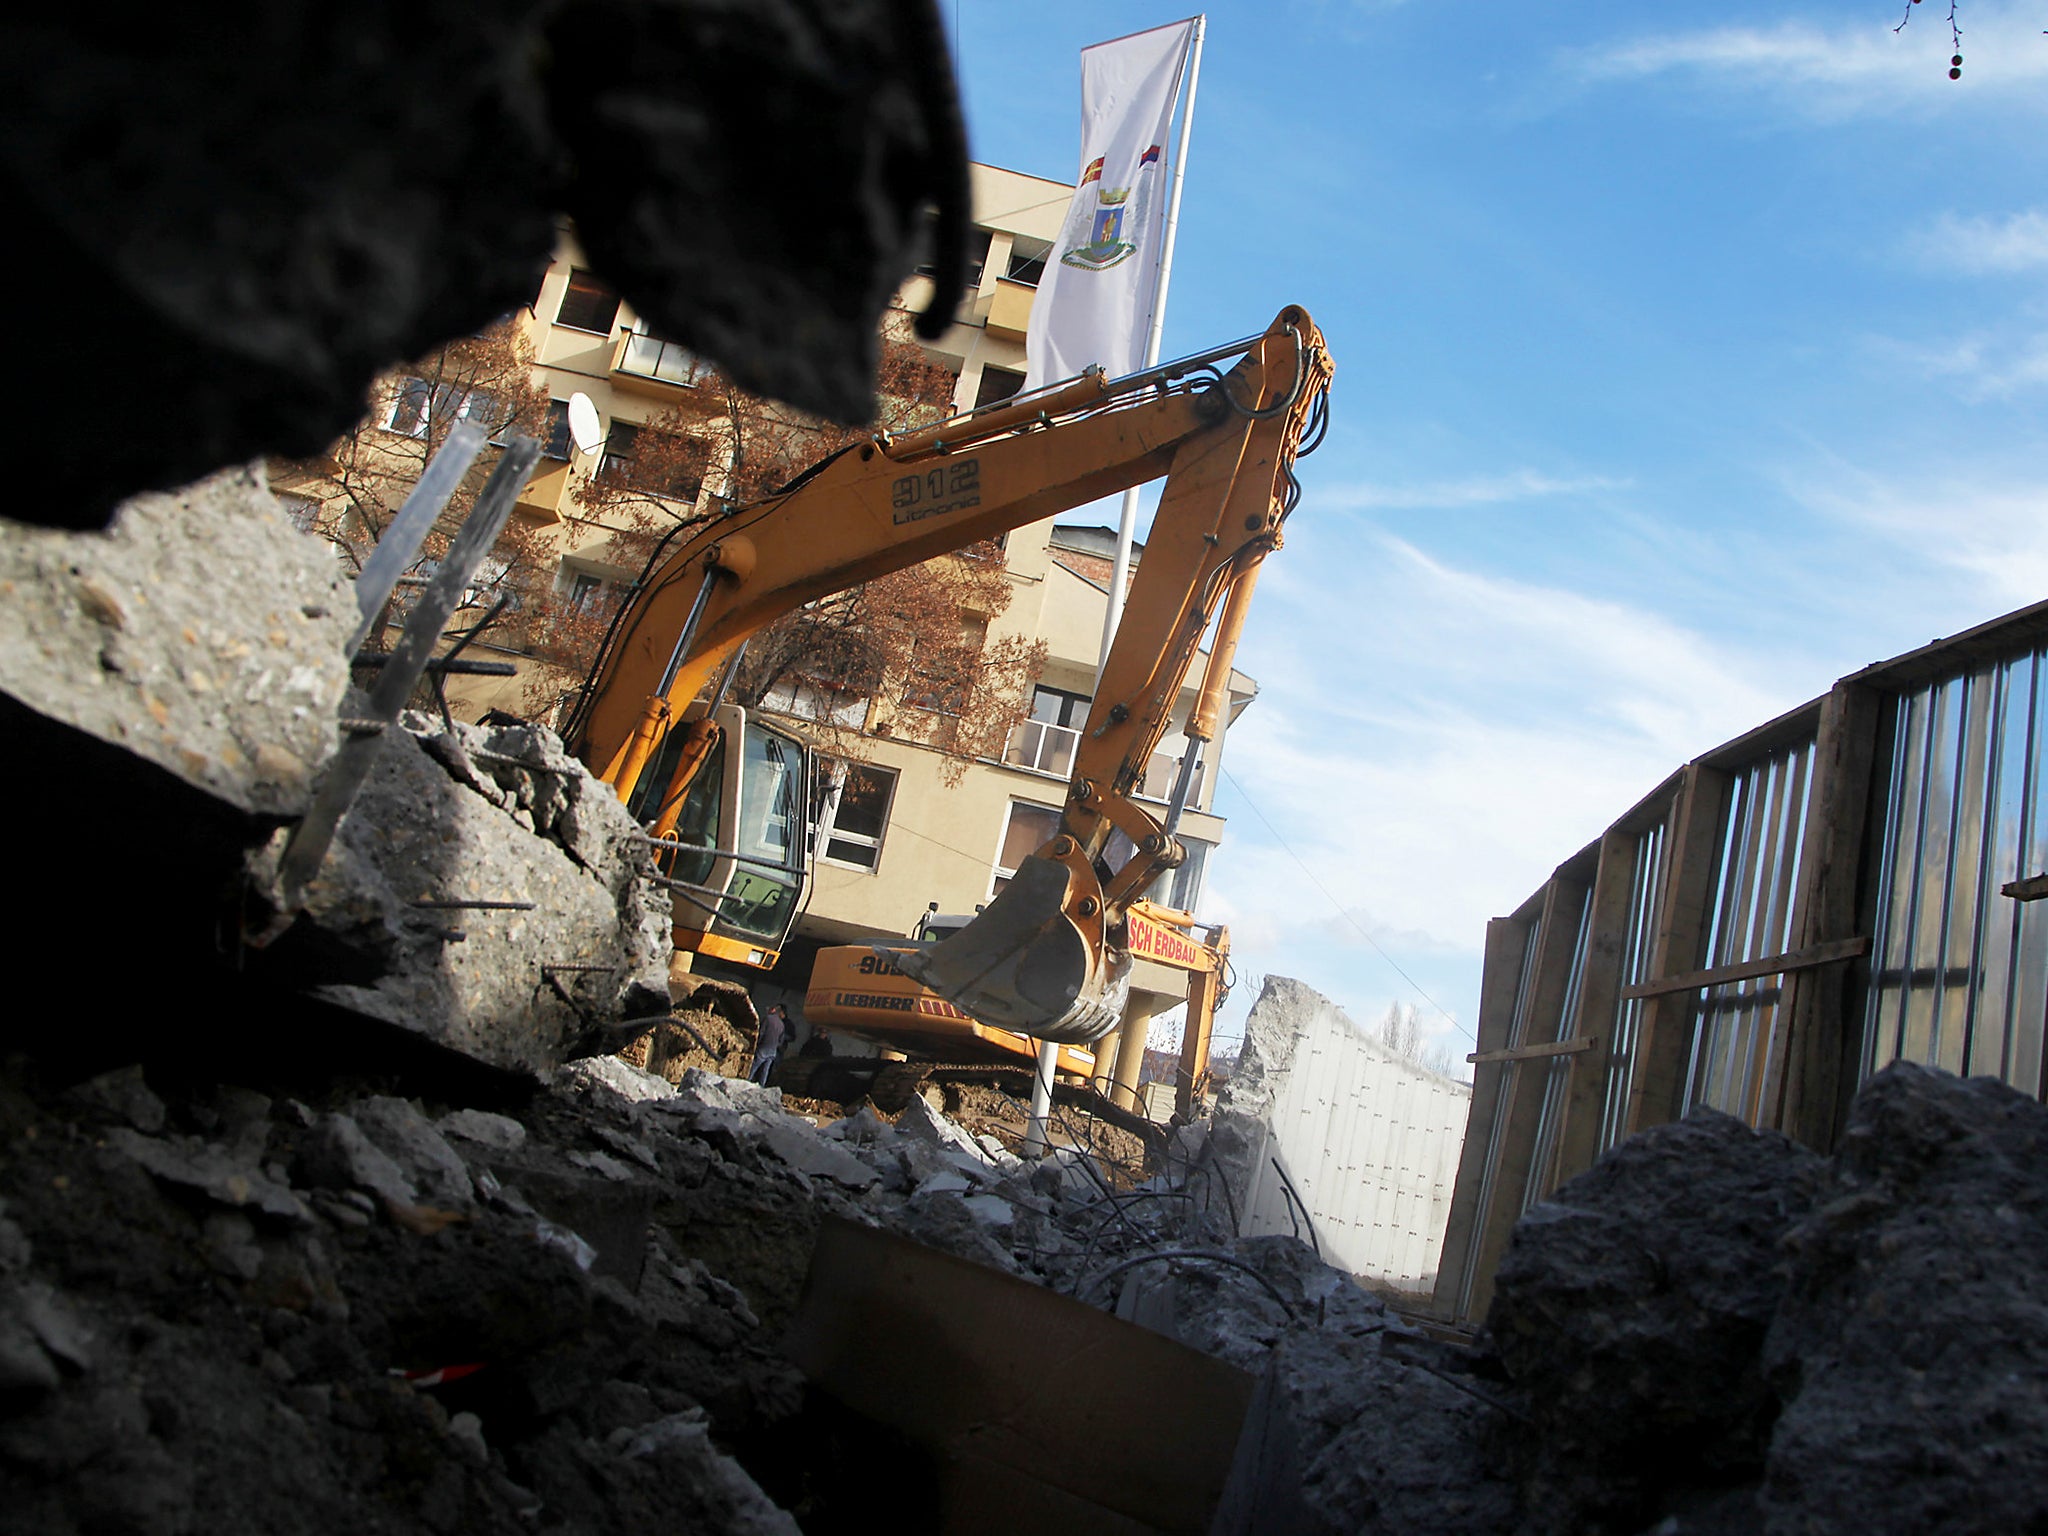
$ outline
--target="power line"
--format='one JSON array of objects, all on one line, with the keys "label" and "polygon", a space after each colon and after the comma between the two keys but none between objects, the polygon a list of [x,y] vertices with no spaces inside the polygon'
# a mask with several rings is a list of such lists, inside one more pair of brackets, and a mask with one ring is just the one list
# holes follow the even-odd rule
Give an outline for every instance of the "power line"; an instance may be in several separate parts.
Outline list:
[{"label": "power line", "polygon": [[1420,996],[1441,1014],[1457,1030],[1477,1046],[1476,1035],[1430,995],[1372,936],[1335,897],[1287,841],[1229,771],[1224,768],[1223,775],[1273,837],[1343,919],[1352,926],[1371,948]]}]

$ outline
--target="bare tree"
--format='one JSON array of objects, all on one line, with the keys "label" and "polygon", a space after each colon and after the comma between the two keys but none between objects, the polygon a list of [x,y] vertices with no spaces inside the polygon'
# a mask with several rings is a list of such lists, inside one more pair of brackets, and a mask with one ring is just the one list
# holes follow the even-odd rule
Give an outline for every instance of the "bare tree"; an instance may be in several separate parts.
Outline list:
[{"label": "bare tree", "polygon": [[1431,1045],[1425,1041],[1420,1024],[1418,1006],[1404,1003],[1390,1002],[1380,1024],[1381,1042],[1402,1058],[1428,1071],[1446,1076],[1453,1076],[1455,1064],[1448,1048],[1440,1044]]},{"label": "bare tree", "polygon": [[[1047,649],[1041,641],[988,633],[1011,599],[1000,546],[991,541],[856,585],[787,615],[751,638],[730,695],[736,703],[777,708],[807,719],[816,742],[840,753],[862,732],[914,740],[947,754],[944,777],[955,783],[975,757],[998,755],[1014,726],[1027,715],[1030,685],[1043,669]],[[609,525],[623,564],[638,566],[667,530],[711,519],[728,507],[776,493],[808,467],[880,430],[904,432],[942,419],[949,413],[953,376],[905,337],[884,337],[877,379],[879,418],[865,428],[848,429],[802,415],[741,391],[713,367],[697,369],[684,400],[644,423],[613,431],[603,466],[575,492],[584,519]],[[610,609],[559,623],[548,673],[529,686],[529,706],[559,695],[583,676]]]},{"label": "bare tree", "polygon": [[[516,433],[545,436],[550,430],[549,401],[534,383],[530,352],[515,321],[508,318],[473,336],[461,338],[377,381],[364,418],[316,459],[272,462],[272,487],[298,505],[302,527],[333,544],[347,571],[358,572],[435,453],[458,421],[476,421],[495,445]],[[514,630],[542,618],[551,597],[554,551],[532,526],[514,517],[464,595],[462,627],[475,622],[502,600]],[[470,512],[500,455],[496,447],[486,447],[425,539],[407,575],[431,571]],[[379,649],[386,627],[408,606],[409,590],[402,584],[370,634],[369,649]]]}]

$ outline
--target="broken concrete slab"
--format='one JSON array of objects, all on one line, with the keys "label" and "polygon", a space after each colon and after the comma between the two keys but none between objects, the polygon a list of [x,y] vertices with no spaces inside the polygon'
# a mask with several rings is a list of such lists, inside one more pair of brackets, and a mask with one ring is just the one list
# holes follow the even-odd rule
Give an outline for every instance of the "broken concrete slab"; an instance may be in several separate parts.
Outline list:
[{"label": "broken concrete slab", "polygon": [[790,1514],[773,1503],[746,1471],[712,1444],[704,1410],[696,1407],[641,1426],[616,1430],[606,1446],[625,1461],[652,1461],[666,1475],[691,1488],[717,1529],[731,1536],[801,1536],[800,1528]]},{"label": "broken concrete slab", "polygon": [[[317,986],[315,994],[492,1066],[542,1077],[569,1058],[615,1045],[606,1032],[665,994],[669,951],[666,895],[644,878],[651,871],[644,846],[612,833],[581,840],[586,856],[610,855],[594,867],[580,862],[554,835],[560,818],[544,833],[451,773],[410,731],[389,731],[380,742],[374,766],[306,895],[306,910],[278,948],[288,969],[294,938],[304,935],[309,952],[346,954],[360,974]],[[544,777],[577,786],[563,795],[584,800],[586,824],[630,819],[609,790],[576,764]]]},{"label": "broken concrete slab", "polygon": [[[348,680],[345,648],[356,618],[353,595],[330,551],[296,531],[257,472],[235,469],[171,493],[143,495],[124,505],[106,534],[59,533],[0,523],[0,689],[40,717],[156,767],[245,818],[255,841],[276,824],[302,814],[313,779],[336,747],[335,720]],[[123,818],[155,819],[130,802]],[[32,751],[32,741],[16,739],[12,750]],[[61,776],[48,787],[60,796],[67,787]]]},{"label": "broken concrete slab", "polygon": [[978,1166],[986,1167],[990,1159],[972,1136],[937,1110],[921,1095],[913,1095],[893,1126],[897,1134],[926,1142],[944,1152],[961,1154]]},{"label": "broken concrete slab", "polygon": [[73,1097],[121,1120],[136,1130],[153,1135],[163,1130],[166,1114],[164,1103],[147,1087],[140,1065],[131,1065],[89,1079],[69,1090]]},{"label": "broken concrete slab", "polygon": [[363,1190],[394,1204],[410,1206],[419,1198],[412,1182],[394,1158],[370,1140],[351,1115],[339,1112],[321,1115],[299,1140],[293,1173],[311,1188],[346,1191]]},{"label": "broken concrete slab", "polygon": [[221,1205],[257,1211],[268,1217],[293,1222],[309,1222],[313,1217],[289,1186],[280,1184],[253,1166],[234,1159],[225,1148],[194,1138],[158,1139],[124,1127],[109,1131],[107,1144],[134,1160],[159,1180],[198,1192]]},{"label": "broken concrete slab", "polygon": [[761,1115],[784,1115],[782,1090],[743,1079],[725,1076],[694,1068],[685,1071],[677,1087],[677,1102],[670,1107],[679,1108],[690,1102],[741,1113]]},{"label": "broken concrete slab", "polygon": [[1760,1508],[1769,1530],[1844,1530],[1879,1536],[1939,1530],[1967,1535],[2039,1529],[2048,1523],[2048,1207],[2043,1194],[2048,1158],[2048,1107],[1989,1078],[1962,1080],[1901,1061],[1876,1074],[1858,1096],[1820,1196],[1786,1239],[1790,1283],[1772,1321],[1761,1363],[1785,1405],[1771,1435]]},{"label": "broken concrete slab", "polygon": [[997,1196],[986,1194],[971,1194],[964,1197],[963,1203],[971,1215],[992,1228],[1001,1229],[1009,1228],[1015,1223],[1016,1209],[1008,1202]]},{"label": "broken concrete slab", "polygon": [[806,1128],[790,1116],[761,1122],[762,1144],[790,1167],[811,1177],[827,1179],[851,1190],[865,1189],[878,1182],[880,1176],[869,1164]]},{"label": "broken concrete slab", "polygon": [[1555,1528],[1564,1532],[1580,1522],[1641,1518],[1647,1483],[1723,1482],[1759,1471],[1778,1403],[1760,1369],[1763,1340],[1786,1289],[1780,1244],[1813,1203],[1826,1175],[1822,1158],[1774,1133],[1758,1133],[1731,1117],[1705,1109],[1632,1138],[1523,1217],[1498,1272],[1488,1325],[1502,1362],[1534,1404],[1539,1460],[1530,1477],[1548,1485],[1545,1505],[1569,1513]]},{"label": "broken concrete slab", "polygon": [[516,1151],[525,1144],[529,1133],[520,1122],[507,1116],[483,1110],[466,1108],[443,1115],[434,1123],[443,1136],[451,1136],[496,1151]]},{"label": "broken concrete slab", "polygon": [[676,1087],[660,1076],[640,1070],[612,1056],[597,1056],[570,1062],[556,1074],[556,1082],[564,1087],[595,1089],[632,1103],[665,1101],[675,1097]]},{"label": "broken concrete slab", "polygon": [[362,1099],[354,1108],[353,1119],[364,1135],[399,1167],[423,1203],[463,1210],[473,1203],[474,1192],[466,1164],[419,1109],[408,1101],[385,1094]]},{"label": "broken concrete slab", "polygon": [[[7,743],[0,783],[15,806],[9,855],[38,874],[37,898],[17,913],[16,942],[39,961],[16,972],[15,1017],[59,1016],[74,979],[103,967],[109,903],[146,899],[149,920],[120,923],[123,965],[171,992],[203,992],[232,970],[245,856],[305,807],[312,779],[333,751],[354,604],[332,558],[292,527],[256,474],[236,470],[172,494],[136,498],[106,534],[66,534],[0,524],[0,735]],[[88,1076],[141,1056],[162,1031],[117,1017],[93,1031],[22,1031],[21,1042],[71,1076]]]},{"label": "broken concrete slab", "polygon": [[[1245,1046],[1205,1128],[1178,1131],[1170,1161],[1205,1170],[1200,1186],[1212,1210],[1230,1216],[1241,1236],[1314,1230],[1315,1244],[1340,1267],[1419,1295],[1433,1283],[1470,1104],[1471,1086],[1409,1059],[1365,1031],[1331,1000],[1295,979],[1270,975],[1247,1020]],[[1330,1095],[1337,1082],[1347,1085],[1341,1107]]]}]

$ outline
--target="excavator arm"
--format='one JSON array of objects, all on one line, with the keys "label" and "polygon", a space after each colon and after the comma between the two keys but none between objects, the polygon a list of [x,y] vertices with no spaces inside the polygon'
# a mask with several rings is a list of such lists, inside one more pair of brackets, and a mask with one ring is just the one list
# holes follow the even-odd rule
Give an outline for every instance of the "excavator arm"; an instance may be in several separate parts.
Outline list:
[{"label": "excavator arm", "polygon": [[[1092,1043],[1117,1026],[1129,982],[1128,912],[1162,871],[1183,863],[1186,851],[1174,835],[1201,742],[1213,738],[1242,625],[1262,561],[1279,543],[1297,491],[1291,468],[1310,418],[1319,409],[1332,369],[1320,336],[1303,311],[1284,311],[1246,363],[1265,363],[1252,374],[1242,364],[1222,386],[1230,414],[1211,431],[1182,443],[1173,454],[1159,507],[1081,737],[1059,832],[1032,857],[975,922],[931,950],[899,958],[902,969],[983,1022],[1061,1042]],[[1217,626],[1177,785],[1163,822],[1133,797],[1212,619]],[[1113,838],[1120,833],[1133,852],[1113,865]]]},{"label": "excavator arm", "polygon": [[[786,491],[686,530],[687,541],[650,570],[615,623],[567,736],[576,753],[630,802],[670,730],[687,716],[750,636],[803,604],[1164,475],[1169,480],[1081,746],[1061,832],[975,924],[924,958],[941,957],[936,988],[990,1023],[1086,1042],[1113,1025],[1118,922],[1124,906],[1184,855],[1176,839],[1131,798],[1210,620],[1224,611],[1192,732],[1213,730],[1251,583],[1291,504],[1291,460],[1331,375],[1321,336],[1303,310],[1287,308],[1262,335],[1114,381],[1097,372],[906,435],[879,435],[816,466]],[[992,931],[1036,910],[1034,958],[980,970],[951,963],[945,951],[987,926]],[[665,836],[716,735],[707,710],[697,705],[652,821],[655,836]],[[1118,830],[1140,851],[1115,871],[1103,861]]]}]

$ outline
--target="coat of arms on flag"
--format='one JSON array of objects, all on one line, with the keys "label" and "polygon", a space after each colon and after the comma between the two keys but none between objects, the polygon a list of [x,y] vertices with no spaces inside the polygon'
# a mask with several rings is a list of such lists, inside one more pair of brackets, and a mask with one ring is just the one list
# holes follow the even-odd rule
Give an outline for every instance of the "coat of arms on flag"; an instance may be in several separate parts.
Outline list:
[{"label": "coat of arms on flag", "polygon": [[[1081,186],[1094,185],[1096,202],[1084,244],[1077,239],[1062,252],[1059,260],[1066,265],[1091,270],[1103,270],[1123,262],[1137,250],[1137,241],[1123,238],[1127,212],[1132,212],[1132,184],[1113,188],[1102,176],[1104,161],[1100,157],[1087,167]],[[1161,156],[1161,145],[1153,144],[1144,151],[1136,168],[1142,187],[1131,222],[1133,234],[1143,233],[1155,190],[1152,185]],[[1070,230],[1080,224],[1089,211],[1078,207],[1070,213]]]},{"label": "coat of arms on flag", "polygon": [[1081,170],[1030,311],[1027,333],[1027,387],[1034,388],[1099,365],[1113,378],[1135,371],[1145,354],[1162,276],[1170,188],[1164,148],[1201,22],[1195,17],[1082,50]]}]

